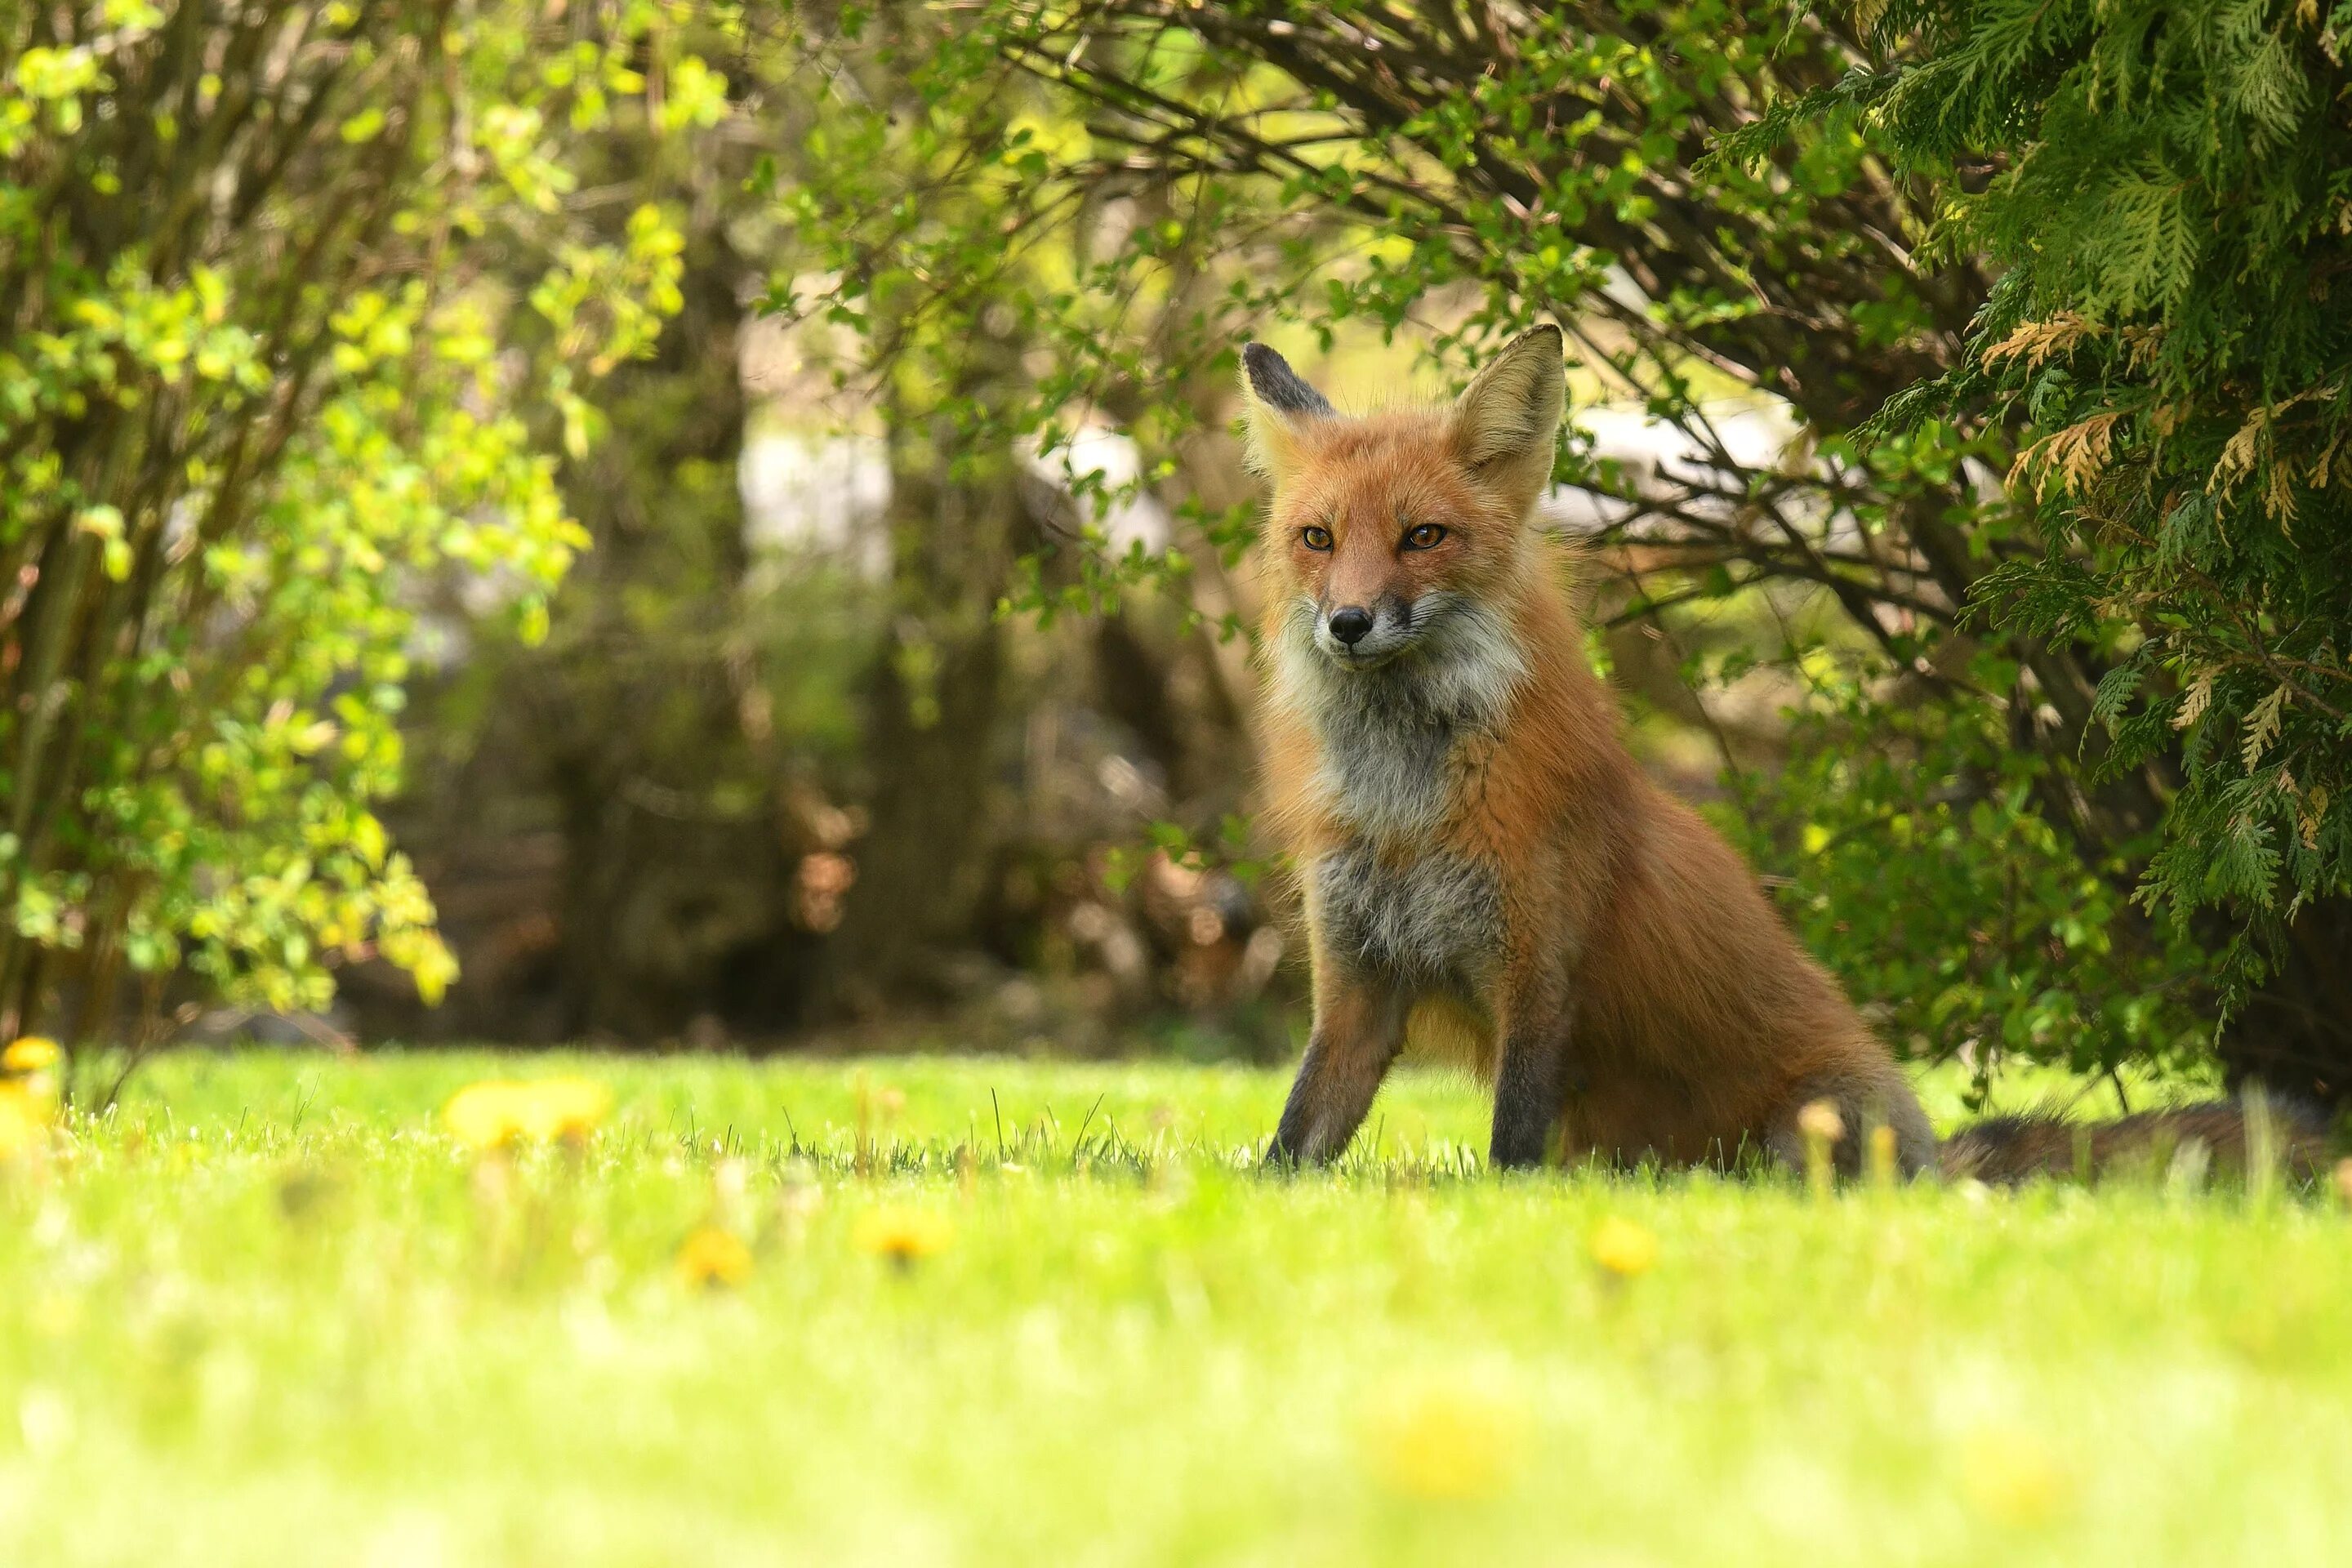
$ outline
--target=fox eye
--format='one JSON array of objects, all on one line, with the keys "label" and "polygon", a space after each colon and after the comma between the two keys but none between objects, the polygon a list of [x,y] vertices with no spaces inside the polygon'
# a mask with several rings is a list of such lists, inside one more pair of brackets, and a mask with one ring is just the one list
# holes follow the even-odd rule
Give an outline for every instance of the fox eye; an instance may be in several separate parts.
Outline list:
[{"label": "fox eye", "polygon": [[1412,528],[1405,533],[1404,547],[1411,550],[1426,550],[1434,546],[1446,536],[1447,531],[1443,526],[1432,523],[1422,523]]},{"label": "fox eye", "polygon": [[1318,525],[1307,527],[1302,533],[1302,541],[1310,551],[1327,552],[1331,549],[1333,542],[1329,530]]}]

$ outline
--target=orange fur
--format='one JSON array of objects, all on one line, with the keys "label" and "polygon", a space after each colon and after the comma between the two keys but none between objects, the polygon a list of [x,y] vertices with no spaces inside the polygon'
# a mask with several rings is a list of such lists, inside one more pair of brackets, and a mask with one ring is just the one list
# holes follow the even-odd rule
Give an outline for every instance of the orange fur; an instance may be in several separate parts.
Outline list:
[{"label": "orange fur", "polygon": [[[1335,1156],[1356,1131],[1417,1006],[1433,1001],[1478,1022],[1480,1069],[1496,1083],[1495,1163],[1529,1164],[1555,1137],[1570,1157],[1727,1163],[1747,1149],[1792,1155],[1796,1111],[1816,1098],[1838,1102],[1854,1130],[1875,1119],[1894,1126],[1906,1170],[1933,1164],[1934,1140],[1904,1076],[1835,984],[1793,939],[1736,852],[1695,813],[1653,784],[1624,750],[1615,701],[1586,662],[1558,550],[1529,521],[1550,467],[1561,395],[1559,338],[1544,328],[1514,342],[1451,409],[1339,417],[1262,348],[1245,362],[1255,458],[1274,481],[1265,547],[1269,694],[1265,715],[1271,820],[1307,879],[1315,1029],[1276,1143],[1278,1157]],[[1402,629],[1419,605],[1449,605],[1507,632],[1512,678],[1486,682],[1507,698],[1441,735],[1443,767],[1426,819],[1381,808],[1430,730],[1401,727],[1386,757],[1379,707],[1350,708],[1371,678],[1410,692],[1423,644],[1406,643],[1376,677],[1348,665],[1354,649],[1328,642],[1334,611],[1358,605]],[[1492,936],[1423,967],[1397,944],[1422,932]],[[1343,784],[1349,765],[1374,783],[1352,795]],[[1433,545],[1413,546],[1424,523],[1444,530]]]}]

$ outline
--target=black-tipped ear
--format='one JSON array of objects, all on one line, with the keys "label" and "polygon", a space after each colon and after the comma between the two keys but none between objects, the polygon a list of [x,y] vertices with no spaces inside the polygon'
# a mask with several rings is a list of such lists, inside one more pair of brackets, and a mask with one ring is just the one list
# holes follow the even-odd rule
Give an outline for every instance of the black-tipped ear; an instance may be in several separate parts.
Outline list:
[{"label": "black-tipped ear", "polygon": [[1331,403],[1301,378],[1279,353],[1264,344],[1253,342],[1244,346],[1242,357],[1245,384],[1255,401],[1281,414],[1327,417],[1336,414]]},{"label": "black-tipped ear", "polygon": [[1280,354],[1263,344],[1251,342],[1242,349],[1243,385],[1246,408],[1246,457],[1250,468],[1279,485],[1301,463],[1299,427],[1307,423],[1336,416],[1331,404],[1297,374]]},{"label": "black-tipped ear", "polygon": [[[1463,461],[1474,469],[1490,470],[1517,486],[1530,479],[1538,489],[1549,472],[1555,438],[1564,410],[1565,388],[1562,332],[1555,324],[1534,328],[1513,340],[1476,375],[1456,403],[1454,417],[1454,439]],[[1521,475],[1519,468],[1541,471]]]}]

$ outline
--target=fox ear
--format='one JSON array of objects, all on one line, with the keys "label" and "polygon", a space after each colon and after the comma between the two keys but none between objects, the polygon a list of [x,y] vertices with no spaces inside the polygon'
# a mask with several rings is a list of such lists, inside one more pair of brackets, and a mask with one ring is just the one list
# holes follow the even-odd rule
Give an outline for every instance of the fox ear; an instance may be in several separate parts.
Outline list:
[{"label": "fox ear", "polygon": [[1512,341],[1475,376],[1458,399],[1453,414],[1453,437],[1459,458],[1475,472],[1512,491],[1523,489],[1529,503],[1549,477],[1557,432],[1564,409],[1563,337],[1556,324],[1531,329]]},{"label": "fox ear", "polygon": [[1261,343],[1250,342],[1242,351],[1242,379],[1246,406],[1247,458],[1251,470],[1276,482],[1297,468],[1299,459],[1298,426],[1303,421],[1334,417],[1337,412],[1329,402],[1299,376],[1278,353]]}]

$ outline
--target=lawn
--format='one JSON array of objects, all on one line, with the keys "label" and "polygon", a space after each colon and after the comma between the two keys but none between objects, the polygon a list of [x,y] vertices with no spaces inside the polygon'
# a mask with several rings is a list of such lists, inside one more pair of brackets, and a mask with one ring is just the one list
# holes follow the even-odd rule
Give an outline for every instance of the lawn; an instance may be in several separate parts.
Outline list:
[{"label": "lawn", "polygon": [[[1360,1563],[2125,1564],[2352,1562],[2352,1219],[2318,1195],[2098,1188],[1857,1190],[1818,1202],[1792,1184],[1560,1174],[1500,1181],[1475,1173],[1482,1106],[1456,1081],[1401,1078],[1376,1110],[1378,1147],[1338,1173],[1272,1179],[1242,1167],[1280,1103],[1280,1077],[1240,1068],[899,1058],[848,1063],[412,1054],[352,1060],[263,1052],[166,1060],[47,1162],[0,1172],[0,1562],[11,1564]],[[587,1145],[478,1159],[436,1120],[451,1093],[479,1078],[592,1076],[615,1098]]]}]

